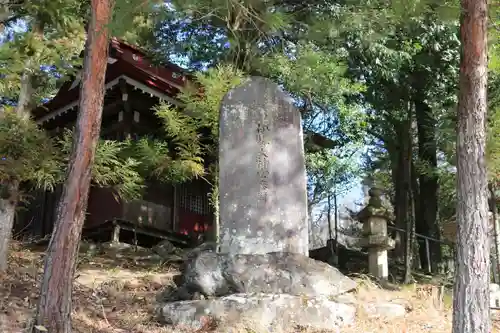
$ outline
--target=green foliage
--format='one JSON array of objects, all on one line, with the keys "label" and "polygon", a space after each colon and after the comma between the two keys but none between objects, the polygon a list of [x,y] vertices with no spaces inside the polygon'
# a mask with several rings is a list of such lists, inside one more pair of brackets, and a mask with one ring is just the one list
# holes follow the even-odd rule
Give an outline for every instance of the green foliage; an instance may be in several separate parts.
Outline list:
[{"label": "green foliage", "polygon": [[[371,156],[377,155],[379,165],[375,168],[383,181],[387,183],[391,161],[387,152],[397,150],[397,126],[403,118],[409,102],[417,95],[431,105],[438,124],[437,138],[439,147],[449,165],[454,159],[454,116],[450,111],[456,102],[456,80],[458,71],[457,2],[432,0],[394,2],[357,0],[353,1],[316,1],[190,0],[165,2],[153,0],[116,1],[110,27],[113,35],[148,46],[157,58],[166,58],[173,55],[187,57],[192,68],[198,69],[207,64],[212,67],[207,71],[195,74],[195,82],[182,91],[178,97],[184,105],[182,111],[166,103],[154,108],[163,123],[165,137],[161,140],[149,138],[121,143],[108,141],[99,143],[93,177],[96,184],[107,186],[125,182],[123,193],[135,193],[140,176],[153,176],[162,181],[181,181],[207,174],[213,183],[216,178],[216,164],[205,171],[204,156],[216,157],[220,103],[227,91],[243,82],[249,73],[267,76],[284,86],[293,96],[304,113],[304,130],[318,132],[335,141],[338,147],[328,152],[307,151],[310,192],[321,197],[335,185],[337,190],[357,175],[355,153],[365,143],[367,131],[373,135]],[[15,11],[30,22],[44,24],[43,35],[32,32],[19,34],[13,41],[0,45],[0,75],[5,76],[0,85],[0,95],[15,99],[19,91],[21,75],[27,71],[33,75],[34,94],[38,99],[54,93],[59,83],[78,68],[84,39],[83,24],[89,17],[89,1],[64,0],[28,2]],[[490,119],[490,138],[497,136],[495,121]],[[427,168],[416,161],[421,172],[442,172]],[[54,65],[54,71],[40,71],[40,65]],[[496,58],[491,58],[491,68],[495,68]],[[66,157],[72,147],[65,145]],[[490,153],[488,161],[496,161]]]},{"label": "green foliage", "polygon": [[[31,119],[19,116],[10,109],[6,107],[0,114],[0,182],[16,181],[30,184],[35,188],[47,190],[53,190],[57,184],[64,182],[66,173],[67,161],[72,150],[72,132],[67,130],[59,140],[54,140]],[[139,163],[136,159],[124,155],[128,147],[126,142],[118,142],[107,140],[101,140],[97,147],[95,161],[92,171],[92,180],[95,185],[103,187],[111,186],[115,188],[120,197],[126,200],[138,197],[142,188],[143,179],[137,170]]]},{"label": "green foliage", "polygon": [[438,208],[439,212],[440,222],[447,222],[451,221],[454,222],[456,218],[455,212],[456,210],[456,173],[453,169],[444,167],[440,167],[438,170],[439,183],[438,198],[439,205]]},{"label": "green foliage", "polygon": [[[40,104],[42,99],[53,96],[61,84],[81,68],[81,55],[86,37],[84,25],[90,18],[90,2],[70,0],[23,2],[13,8],[8,14],[23,20],[27,25],[29,31],[12,33],[11,39],[0,45],[0,96],[8,100],[16,100],[21,89],[21,77],[28,75],[30,83],[29,98],[32,106]],[[8,157],[2,162],[1,182],[14,179],[30,183],[39,188],[52,189],[55,184],[63,182],[68,158],[72,150],[72,135],[70,131],[66,132],[60,140],[51,139],[29,119],[17,118],[10,112],[5,114],[2,124],[9,131],[2,131],[1,151]],[[128,200],[139,196],[142,188],[143,177],[139,172],[142,164],[134,157],[125,155],[131,151],[131,143],[101,140],[97,147],[95,162],[92,171],[92,182],[98,186],[113,186],[121,197]],[[123,22],[136,17],[147,17],[156,1],[140,1],[128,0],[116,2],[110,27],[114,36],[123,33],[132,34],[139,29],[132,25],[123,25]],[[187,173],[188,168],[194,168],[182,159],[180,174]]]},{"label": "green foliage", "polygon": [[488,86],[488,111],[487,134],[487,143],[486,152],[487,158],[489,179],[495,190],[500,191],[500,101],[500,25],[500,12],[499,7],[492,3],[489,8],[490,28],[488,37],[489,45],[488,70],[489,68],[488,79],[489,79]]},{"label": "green foliage", "polygon": [[[203,72],[196,73],[194,83],[187,86],[177,97],[183,105],[182,111],[177,109],[166,103],[161,104],[156,107],[156,114],[162,119],[165,126],[166,133],[171,136],[174,141],[178,143],[182,143],[191,149],[193,152],[202,151],[213,153],[218,141],[219,121],[219,113],[223,97],[228,91],[244,82],[246,78],[243,72],[230,65],[220,65]],[[200,142],[199,133],[205,129],[209,130],[211,142],[204,144]]]},{"label": "green foliage", "polygon": [[19,182],[28,182],[33,183],[36,187],[48,190],[52,190],[59,178],[58,174],[62,165],[59,158],[59,151],[55,148],[54,143],[40,127],[30,119],[20,117],[9,108],[4,108],[0,113],[0,183],[15,180]]},{"label": "green foliage", "polygon": [[[230,65],[220,65],[203,72],[196,73],[194,82],[183,89],[177,97],[183,105],[182,111],[167,103],[159,104],[155,109],[156,113],[162,120],[166,136],[176,147],[177,161],[187,168],[187,172],[181,175],[201,176],[208,175],[204,179],[211,184],[210,203],[217,212],[218,206],[218,172],[217,163],[210,165],[205,173],[202,156],[207,156],[216,159],[219,133],[219,114],[223,98],[228,91],[244,82],[246,78],[243,72]],[[156,166],[168,165],[172,161],[169,157],[168,148],[164,143],[156,142],[157,148],[151,149],[144,140],[143,152],[149,152],[150,156],[149,160],[146,155],[141,159],[152,161],[150,168],[158,170],[157,174],[161,174],[168,169],[158,168]],[[205,133],[209,135],[202,137],[201,133]],[[163,150],[163,154],[157,153]]]},{"label": "green foliage", "polygon": [[320,50],[315,49],[314,44],[298,44],[293,58],[281,53],[271,54],[264,57],[260,60],[271,76],[279,78],[286,84],[287,90],[301,96],[307,96],[323,106],[336,105],[342,100],[343,96],[361,92],[364,88],[362,84],[355,83],[345,76],[347,71],[347,66],[343,61],[342,57]]},{"label": "green foliage", "polygon": [[[162,27],[158,30],[158,50],[169,56],[176,54],[181,54],[187,56],[192,64],[196,67],[202,63],[219,64],[223,62],[235,64],[240,69],[249,70],[254,59],[260,54],[262,48],[269,48],[275,42],[275,37],[280,35],[282,31],[290,27],[291,18],[284,10],[278,10],[282,5],[279,1],[217,0],[175,0],[170,2],[170,9],[166,10]],[[229,47],[220,47],[225,45]]]},{"label": "green foliage", "polygon": [[308,197],[310,206],[318,204],[328,197],[329,194],[340,196],[344,194],[354,186],[353,182],[359,174],[360,170],[355,160],[354,156],[338,156],[333,152],[325,150],[317,152],[311,152],[306,155],[306,166],[308,177]]},{"label": "green foliage", "polygon": [[160,0],[121,0],[117,1],[114,1],[113,10],[113,16],[108,26],[111,36],[121,37],[133,44],[148,38],[153,29],[155,22],[156,22],[155,17],[162,13],[162,9],[164,6],[164,1]]},{"label": "green foliage", "polygon": [[[0,73],[4,78],[0,83],[0,93],[5,97],[15,98],[20,90],[20,79],[23,73],[30,73],[34,78],[35,83],[34,100],[38,101],[52,91],[61,80],[74,73],[73,65],[78,65],[82,61],[77,57],[83,48],[84,40],[83,30],[77,24],[73,30],[69,30],[62,36],[40,36],[34,33],[30,32],[22,34],[16,34],[13,41],[0,45]],[[40,68],[44,65],[51,65],[58,69],[58,78],[52,71],[45,71]]]},{"label": "green foliage", "polygon": [[166,141],[143,138],[135,142],[130,142],[130,148],[128,154],[135,157],[140,162],[139,167],[139,171],[145,178],[149,178],[153,177],[164,182],[181,182],[204,175],[204,169],[203,160],[200,153],[187,150],[185,146],[181,144],[176,145],[174,154],[173,154]]},{"label": "green foliage", "polygon": [[488,172],[490,181],[494,184],[496,188],[500,188],[500,109],[500,90],[497,88],[500,81],[500,77],[495,72],[490,78],[489,110],[487,126],[487,144],[486,151],[488,166]]},{"label": "green foliage", "polygon": [[[341,45],[333,43],[326,46],[325,41],[332,42],[332,38],[340,35],[333,30],[339,29],[356,15],[361,18],[360,11],[334,2],[314,1],[309,3],[290,1],[274,1],[260,2],[241,0],[222,1],[216,0],[191,0],[187,1],[174,1],[163,17],[164,23],[157,32],[156,50],[168,57],[180,55],[187,58],[190,68],[199,69],[206,64],[211,67],[219,65],[218,69],[197,75],[196,79],[205,92],[201,99],[196,90],[186,90],[181,93],[181,100],[185,103],[186,114],[196,118],[200,129],[204,126],[210,128],[213,141],[217,143],[218,131],[218,118],[221,99],[230,88],[237,85],[248,74],[266,76],[279,83],[294,97],[304,113],[304,131],[319,133],[335,141],[337,150],[329,153],[346,154],[359,148],[365,138],[366,114],[358,103],[353,103],[353,97],[363,91],[363,85],[347,78],[348,60]],[[213,150],[217,145],[204,145],[204,151]],[[241,71],[236,75],[225,75],[236,71]],[[321,179],[319,170],[315,170],[316,176]],[[323,169],[325,178],[330,171]],[[192,142],[196,142],[197,138],[193,137]]]},{"label": "green foliage", "polygon": [[[99,140],[92,169],[92,183],[97,186],[102,187],[113,187],[121,198],[125,200],[131,200],[139,197],[143,188],[143,179],[138,170],[140,163],[136,158],[127,156],[127,153],[130,148],[130,143],[126,141],[121,142],[110,140]],[[73,132],[67,128],[60,139],[57,143],[57,147],[60,153],[59,157],[60,163],[63,166],[57,174],[56,179],[60,182],[64,182],[66,174],[67,161],[73,149]]]},{"label": "green foliage", "polygon": [[32,26],[27,32],[14,33],[11,40],[0,44],[0,75],[3,79],[0,83],[0,95],[5,98],[16,99],[21,87],[21,77],[25,74],[29,74],[31,78],[32,94],[31,99],[34,105],[40,103],[42,99],[52,95],[63,81],[75,73],[75,67],[81,64],[80,54],[83,49],[85,38],[81,17],[74,16],[57,23],[57,28],[49,22],[41,22],[31,19],[27,22],[33,21]]},{"label": "green foliage", "polygon": [[333,138],[337,141],[339,147],[351,144],[359,143],[362,139],[367,122],[366,112],[358,104],[349,102],[346,98],[364,92],[364,85],[356,82],[347,77],[347,65],[344,59],[345,55],[340,52],[336,54],[320,50],[311,43],[301,43],[295,46],[295,53],[291,56],[281,53],[272,53],[261,58],[260,63],[261,71],[284,85],[287,91],[302,101],[305,110],[304,128],[321,134],[326,137]]},{"label": "green foliage", "polygon": [[64,31],[69,27],[74,26],[76,20],[81,22],[86,16],[90,1],[86,0],[82,1],[78,0],[41,0],[37,1],[22,2],[22,5],[17,7],[19,11],[25,18],[34,20],[41,24],[51,26],[60,31]]},{"label": "green foliage", "polygon": [[[151,170],[156,177],[165,177],[170,180],[183,181],[193,177],[205,176],[205,170],[203,157],[208,156],[215,157],[218,140],[219,112],[223,96],[232,88],[240,84],[244,78],[242,72],[237,70],[232,66],[219,66],[202,73],[196,73],[194,81],[181,91],[177,97],[183,105],[181,110],[167,103],[161,103],[154,108],[156,114],[162,121],[166,140],[171,143],[167,144],[163,141],[140,140],[135,151],[141,158],[146,169]],[[208,173],[211,178],[215,177],[215,174]],[[209,133],[208,137],[202,133]]]}]

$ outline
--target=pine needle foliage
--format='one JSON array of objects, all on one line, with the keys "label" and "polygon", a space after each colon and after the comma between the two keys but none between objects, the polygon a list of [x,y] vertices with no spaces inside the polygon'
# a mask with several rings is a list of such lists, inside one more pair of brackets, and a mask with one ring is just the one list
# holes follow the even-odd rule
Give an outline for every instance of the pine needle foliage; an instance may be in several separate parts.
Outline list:
[{"label": "pine needle foliage", "polygon": [[5,107],[0,112],[0,183],[12,181],[32,183],[35,187],[47,190],[52,190],[60,178],[61,160],[58,149],[56,149],[54,141],[50,138],[44,130],[40,129],[34,121],[19,116],[14,112],[12,108]]},{"label": "pine needle foliage", "polygon": [[[12,108],[5,107],[0,114],[0,183],[15,181],[30,184],[33,188],[52,191],[57,184],[63,183],[66,175],[67,161],[72,150],[73,134],[67,129],[59,139],[52,138],[31,119],[21,117],[15,113]],[[143,188],[143,178],[138,170],[140,162],[135,158],[127,156],[128,142],[120,142],[109,140],[100,140],[97,147],[95,161],[92,171],[92,181],[94,185],[101,187],[113,187],[122,199],[129,200],[139,197]]]},{"label": "pine needle foliage", "polygon": [[[64,30],[57,30],[53,26],[45,24],[43,30],[39,32],[41,23],[37,23],[38,28],[22,32],[13,33],[10,40],[0,44],[0,80],[0,94],[5,98],[17,99],[20,90],[22,75],[29,74],[32,78],[32,94],[31,99],[35,105],[39,103],[44,99],[53,95],[61,83],[66,81],[68,77],[74,74],[81,62],[79,55],[83,49],[85,40],[85,34],[81,19],[68,18],[60,25],[64,25]],[[33,19],[27,18],[28,27]]]},{"label": "pine needle foliage", "polygon": [[[183,147],[183,151],[194,155],[201,154],[214,154],[217,148],[219,132],[219,114],[223,98],[228,91],[244,82],[247,78],[244,73],[232,65],[220,65],[203,72],[196,73],[194,81],[181,91],[177,97],[183,105],[182,109],[178,109],[167,103],[159,104],[155,109],[156,113],[162,120],[165,127],[165,131],[171,136],[173,141]],[[200,132],[209,130],[210,135],[209,142],[201,142]]]},{"label": "pine needle foliage", "polygon": [[[99,187],[110,187],[114,189],[120,198],[126,201],[135,199],[140,197],[144,187],[143,182],[143,178],[139,171],[140,160],[127,154],[130,148],[130,141],[124,141],[105,140],[100,139],[97,146],[94,163],[92,167],[92,184]],[[69,158],[73,148],[73,132],[67,128],[63,133],[62,137],[58,140],[57,145],[61,153],[59,158],[65,161]],[[63,172],[59,172],[57,179],[61,184],[64,180],[66,173],[67,162],[60,162],[64,164]]]},{"label": "pine needle foliage", "polygon": [[492,83],[496,87],[492,89],[495,94],[490,95],[488,120],[487,123],[487,145],[486,149],[488,172],[489,178],[496,188],[500,188],[500,100],[496,86],[500,80],[497,76],[493,78]]},{"label": "pine needle foliage", "polygon": [[165,140],[146,138],[142,138],[137,141],[130,143],[128,150],[128,155],[133,156],[140,162],[138,166],[139,173],[145,178],[154,179],[167,183],[181,183],[204,175],[204,168],[203,159],[200,153],[187,149],[183,144],[176,144],[174,149],[171,149],[172,144]]},{"label": "pine needle foliage", "polygon": [[[161,103],[155,109],[156,114],[162,119],[165,131],[178,148],[176,152],[180,158],[178,163],[188,168],[189,171],[198,176],[203,176],[206,181],[210,183],[212,190],[209,196],[210,203],[216,212],[218,205],[218,170],[217,163],[211,165],[205,170],[203,163],[202,156],[209,156],[216,160],[219,135],[219,115],[222,101],[227,92],[244,82],[247,78],[243,72],[232,65],[219,65],[204,72],[196,72],[194,80],[183,89],[177,97],[183,105],[182,109],[176,108],[167,103]],[[199,133],[206,133],[210,135],[202,137]]]}]

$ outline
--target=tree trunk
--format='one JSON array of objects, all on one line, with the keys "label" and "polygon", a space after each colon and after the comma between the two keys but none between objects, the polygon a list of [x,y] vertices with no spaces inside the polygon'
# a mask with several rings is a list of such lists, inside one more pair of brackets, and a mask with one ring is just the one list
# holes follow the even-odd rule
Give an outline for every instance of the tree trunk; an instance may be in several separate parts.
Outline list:
[{"label": "tree trunk", "polygon": [[[394,193],[391,202],[394,210],[395,222],[396,227],[403,228],[400,224],[402,212],[401,201],[402,183],[400,173],[401,175],[400,159],[399,157],[400,153],[400,149],[399,138],[395,130],[396,135],[393,144],[391,145],[386,142],[385,146],[389,154],[391,166],[391,178],[394,185]],[[395,239],[395,246],[393,253],[394,257],[401,257],[401,248],[403,245],[404,238],[398,230],[388,234]],[[365,196],[366,205],[368,201]]]},{"label": "tree trunk", "polygon": [[412,169],[411,171],[412,163],[413,142],[412,125],[412,107],[409,106],[406,119],[402,128],[405,143],[403,146],[402,156],[405,158],[402,164],[405,168],[402,170],[404,177],[404,190],[406,209],[406,219],[405,228],[406,232],[404,260],[405,264],[405,270],[403,282],[407,284],[411,283],[412,264],[413,256],[414,232],[414,209],[412,191]]},{"label": "tree trunk", "polygon": [[334,218],[335,238],[335,249],[334,264],[337,268],[338,265],[339,259],[339,239],[338,235],[339,231],[339,222],[338,201],[338,196],[335,190],[334,195],[334,212],[335,216]]},{"label": "tree trunk", "polygon": [[8,267],[8,261],[9,245],[12,234],[12,230],[14,222],[15,214],[19,196],[18,194],[19,184],[15,181],[2,185],[2,190],[0,194],[0,273],[4,273]]},{"label": "tree trunk", "polygon": [[43,326],[51,333],[66,333],[71,332],[71,303],[73,278],[75,270],[80,238],[85,216],[91,177],[91,169],[100,132],[104,94],[104,83],[109,49],[108,24],[110,20],[112,11],[112,3],[108,0],[91,0],[91,22],[88,29],[83,72],[82,86],[80,91],[79,110],[74,136],[73,150],[70,158],[67,177],[62,195],[60,199],[53,233],[48,247],[36,320],[37,325]]},{"label": "tree trunk", "polygon": [[[425,229],[420,222],[424,219],[421,217],[420,196],[419,189],[418,176],[416,168],[413,162],[411,167],[412,187],[412,196],[414,211],[414,228],[416,233],[423,235],[425,234]],[[427,256],[425,246],[425,240],[415,237],[416,244],[415,251],[418,251],[415,254],[419,259],[418,263],[414,261],[414,268],[419,269],[427,269],[428,265]]]},{"label": "tree trunk", "polygon": [[457,255],[454,290],[453,333],[491,333],[489,302],[490,262],[488,207],[486,162],[485,155],[486,138],[487,90],[487,0],[462,0],[461,32],[462,52],[461,56],[457,140]]},{"label": "tree trunk", "polygon": [[9,246],[12,236],[12,230],[14,225],[16,208],[19,200],[19,182],[14,179],[13,180],[0,184],[0,253],[0,273],[5,273],[8,267],[7,263],[9,251]]},{"label": "tree trunk", "polygon": [[[436,173],[437,165],[437,146],[435,134],[436,128],[436,121],[432,109],[424,102],[416,99],[415,103],[418,134],[418,150],[419,160],[425,164],[426,168],[428,168],[427,172],[421,172],[419,176],[420,192],[419,199],[420,203],[419,206],[421,211],[418,214],[421,219],[418,223],[423,227],[423,234],[436,239],[440,239],[440,231],[437,219],[438,205],[438,177]],[[437,272],[438,266],[442,259],[440,242],[430,242],[431,266],[433,272]]]},{"label": "tree trunk", "polygon": [[5,29],[6,23],[9,19],[10,15],[11,15],[8,2],[6,0],[2,0],[1,2],[0,0],[0,33],[3,33]]},{"label": "tree trunk", "polygon": [[[402,229],[406,230],[408,226],[408,220],[411,214],[410,209],[410,200],[409,202],[411,187],[411,159],[407,159],[411,156],[411,141],[408,140],[408,134],[411,130],[411,124],[406,120],[402,120],[395,129],[398,145],[395,154],[397,154],[396,162],[397,162],[396,166],[392,168],[392,172],[396,174],[393,176],[395,187],[395,212],[396,226]],[[398,259],[404,261],[407,248],[406,246],[408,235],[406,234],[397,233],[395,254]]]},{"label": "tree trunk", "polygon": [[334,238],[332,229],[331,212],[332,211],[331,198],[332,194],[328,191],[327,200],[327,214],[328,234],[328,239],[326,245],[328,246],[329,244],[329,258],[328,263],[332,263],[336,255],[333,242],[333,238]]},{"label": "tree trunk", "polygon": [[[9,245],[12,235],[12,229],[14,225],[15,213],[19,199],[20,192],[19,185],[19,179],[12,179],[0,185],[0,189],[2,193],[0,197],[0,273],[5,272],[7,268],[7,264]],[[20,85],[20,90],[17,105],[15,111],[17,115],[27,121],[29,120],[33,93],[32,82],[32,76],[29,71],[25,71],[22,75]],[[34,22],[32,27],[35,37],[41,37],[43,33],[43,27]],[[32,63],[29,58],[25,66],[29,69],[32,65]]]},{"label": "tree trunk", "polygon": [[[328,232],[328,240],[330,240],[330,242],[333,238],[333,235],[331,219],[331,193],[328,193],[327,200],[328,213],[327,214]],[[332,251],[331,255],[333,255],[333,249],[332,247]]]}]

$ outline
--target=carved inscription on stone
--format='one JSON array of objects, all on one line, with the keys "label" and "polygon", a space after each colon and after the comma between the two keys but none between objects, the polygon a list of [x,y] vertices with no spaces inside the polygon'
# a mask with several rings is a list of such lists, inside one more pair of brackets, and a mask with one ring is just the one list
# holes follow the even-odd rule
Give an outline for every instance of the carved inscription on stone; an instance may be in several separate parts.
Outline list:
[{"label": "carved inscription on stone", "polygon": [[293,106],[293,101],[270,80],[258,77],[255,77],[227,93],[222,102],[220,118],[219,149],[219,186],[220,196],[219,217],[220,252],[238,254],[252,254],[284,251],[304,254],[308,254],[308,229],[306,177],[300,112]]},{"label": "carved inscription on stone", "polygon": [[269,187],[270,187],[269,180],[270,173],[269,168],[269,158],[268,154],[270,143],[267,137],[269,137],[268,133],[270,130],[268,125],[264,123],[265,124],[258,123],[256,132],[257,143],[259,147],[259,151],[257,159],[257,172],[260,179],[259,185],[260,185],[259,199],[267,204]]}]

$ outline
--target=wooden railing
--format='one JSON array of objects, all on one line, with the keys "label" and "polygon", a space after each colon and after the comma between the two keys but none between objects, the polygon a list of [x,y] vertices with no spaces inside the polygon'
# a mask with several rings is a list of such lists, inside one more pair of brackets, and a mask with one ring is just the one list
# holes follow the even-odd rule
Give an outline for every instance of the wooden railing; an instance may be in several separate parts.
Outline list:
[{"label": "wooden railing", "polygon": [[[454,243],[447,240],[441,240],[428,236],[417,233],[415,233],[415,237],[417,242],[419,246],[424,242],[426,257],[426,262],[429,267],[421,267],[428,270],[427,271],[431,272],[431,266],[432,260],[431,262],[430,247],[430,242],[439,243],[441,247],[442,245],[449,247],[450,252],[454,253]],[[407,230],[399,228],[394,226],[388,225],[387,229],[405,235],[401,238],[406,239]],[[448,258],[452,263],[454,255],[453,255]]]},{"label": "wooden railing", "polygon": [[173,229],[172,208],[167,206],[154,203],[142,200],[134,200],[123,205],[122,219],[130,222],[140,227],[148,227],[166,231],[172,231]]}]

